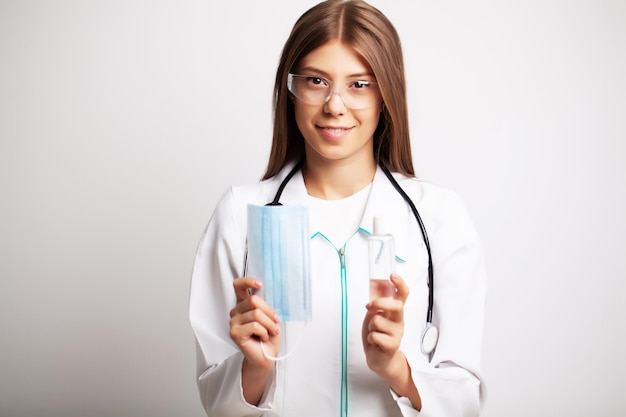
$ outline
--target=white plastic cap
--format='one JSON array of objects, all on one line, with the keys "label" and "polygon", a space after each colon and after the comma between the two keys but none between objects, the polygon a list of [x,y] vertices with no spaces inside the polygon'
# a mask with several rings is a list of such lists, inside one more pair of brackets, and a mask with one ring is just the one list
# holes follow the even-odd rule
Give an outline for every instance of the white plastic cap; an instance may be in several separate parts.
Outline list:
[{"label": "white plastic cap", "polygon": [[384,220],[385,219],[378,216],[374,216],[373,221],[373,234],[378,235],[389,234],[390,230],[387,224]]}]

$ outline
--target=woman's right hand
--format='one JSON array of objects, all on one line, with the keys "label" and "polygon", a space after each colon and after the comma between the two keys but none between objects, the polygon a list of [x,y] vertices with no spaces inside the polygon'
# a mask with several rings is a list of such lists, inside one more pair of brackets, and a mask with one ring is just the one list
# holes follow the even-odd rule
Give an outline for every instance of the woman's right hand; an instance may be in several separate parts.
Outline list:
[{"label": "woman's right hand", "polygon": [[244,366],[254,373],[265,373],[274,367],[274,362],[266,357],[262,352],[261,341],[267,356],[277,357],[280,347],[280,341],[278,324],[279,320],[273,308],[259,296],[250,293],[262,288],[262,282],[253,278],[245,277],[234,279],[233,284],[237,299],[237,304],[230,312],[230,336],[245,356]]}]

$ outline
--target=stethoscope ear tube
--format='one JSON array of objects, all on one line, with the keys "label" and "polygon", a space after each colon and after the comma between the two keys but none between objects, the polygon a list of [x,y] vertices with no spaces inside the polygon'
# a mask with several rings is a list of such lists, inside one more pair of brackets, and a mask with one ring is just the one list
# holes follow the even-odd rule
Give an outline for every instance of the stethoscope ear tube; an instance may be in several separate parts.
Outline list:
[{"label": "stethoscope ear tube", "polygon": [[282,205],[279,200],[285,187],[287,184],[295,174],[297,172],[303,167],[305,160],[303,157],[292,169],[285,178],[284,178],[279,187],[272,202],[265,205],[268,206],[280,206]]}]

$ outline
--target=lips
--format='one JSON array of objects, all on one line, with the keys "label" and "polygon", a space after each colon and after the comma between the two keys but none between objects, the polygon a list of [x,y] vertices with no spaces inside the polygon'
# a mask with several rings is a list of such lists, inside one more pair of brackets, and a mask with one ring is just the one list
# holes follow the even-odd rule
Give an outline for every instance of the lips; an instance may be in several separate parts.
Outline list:
[{"label": "lips", "polygon": [[330,139],[339,139],[344,137],[349,134],[353,127],[346,127],[324,126],[318,126],[318,129],[320,129],[324,136]]},{"label": "lips", "polygon": [[334,134],[339,134],[347,130],[349,130],[349,128],[333,128],[325,127],[327,128],[322,128]]}]

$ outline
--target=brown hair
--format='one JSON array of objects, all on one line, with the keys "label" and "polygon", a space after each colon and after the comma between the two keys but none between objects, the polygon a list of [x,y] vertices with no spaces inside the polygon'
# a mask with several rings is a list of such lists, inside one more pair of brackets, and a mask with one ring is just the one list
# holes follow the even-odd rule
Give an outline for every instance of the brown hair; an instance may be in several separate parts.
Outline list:
[{"label": "brown hair", "polygon": [[304,139],[295,122],[294,105],[289,96],[287,82],[288,73],[294,69],[302,58],[315,49],[333,40],[338,40],[351,47],[369,64],[376,78],[383,100],[383,110],[374,135],[374,156],[376,161],[391,170],[410,176],[414,176],[409,133],[403,58],[399,37],[391,22],[378,10],[362,0],[329,0],[318,4],[303,14],[295,24],[282,52],[275,80],[273,109],[274,113],[273,139],[270,157],[263,179],[273,177],[290,161],[302,159],[304,155]]}]

